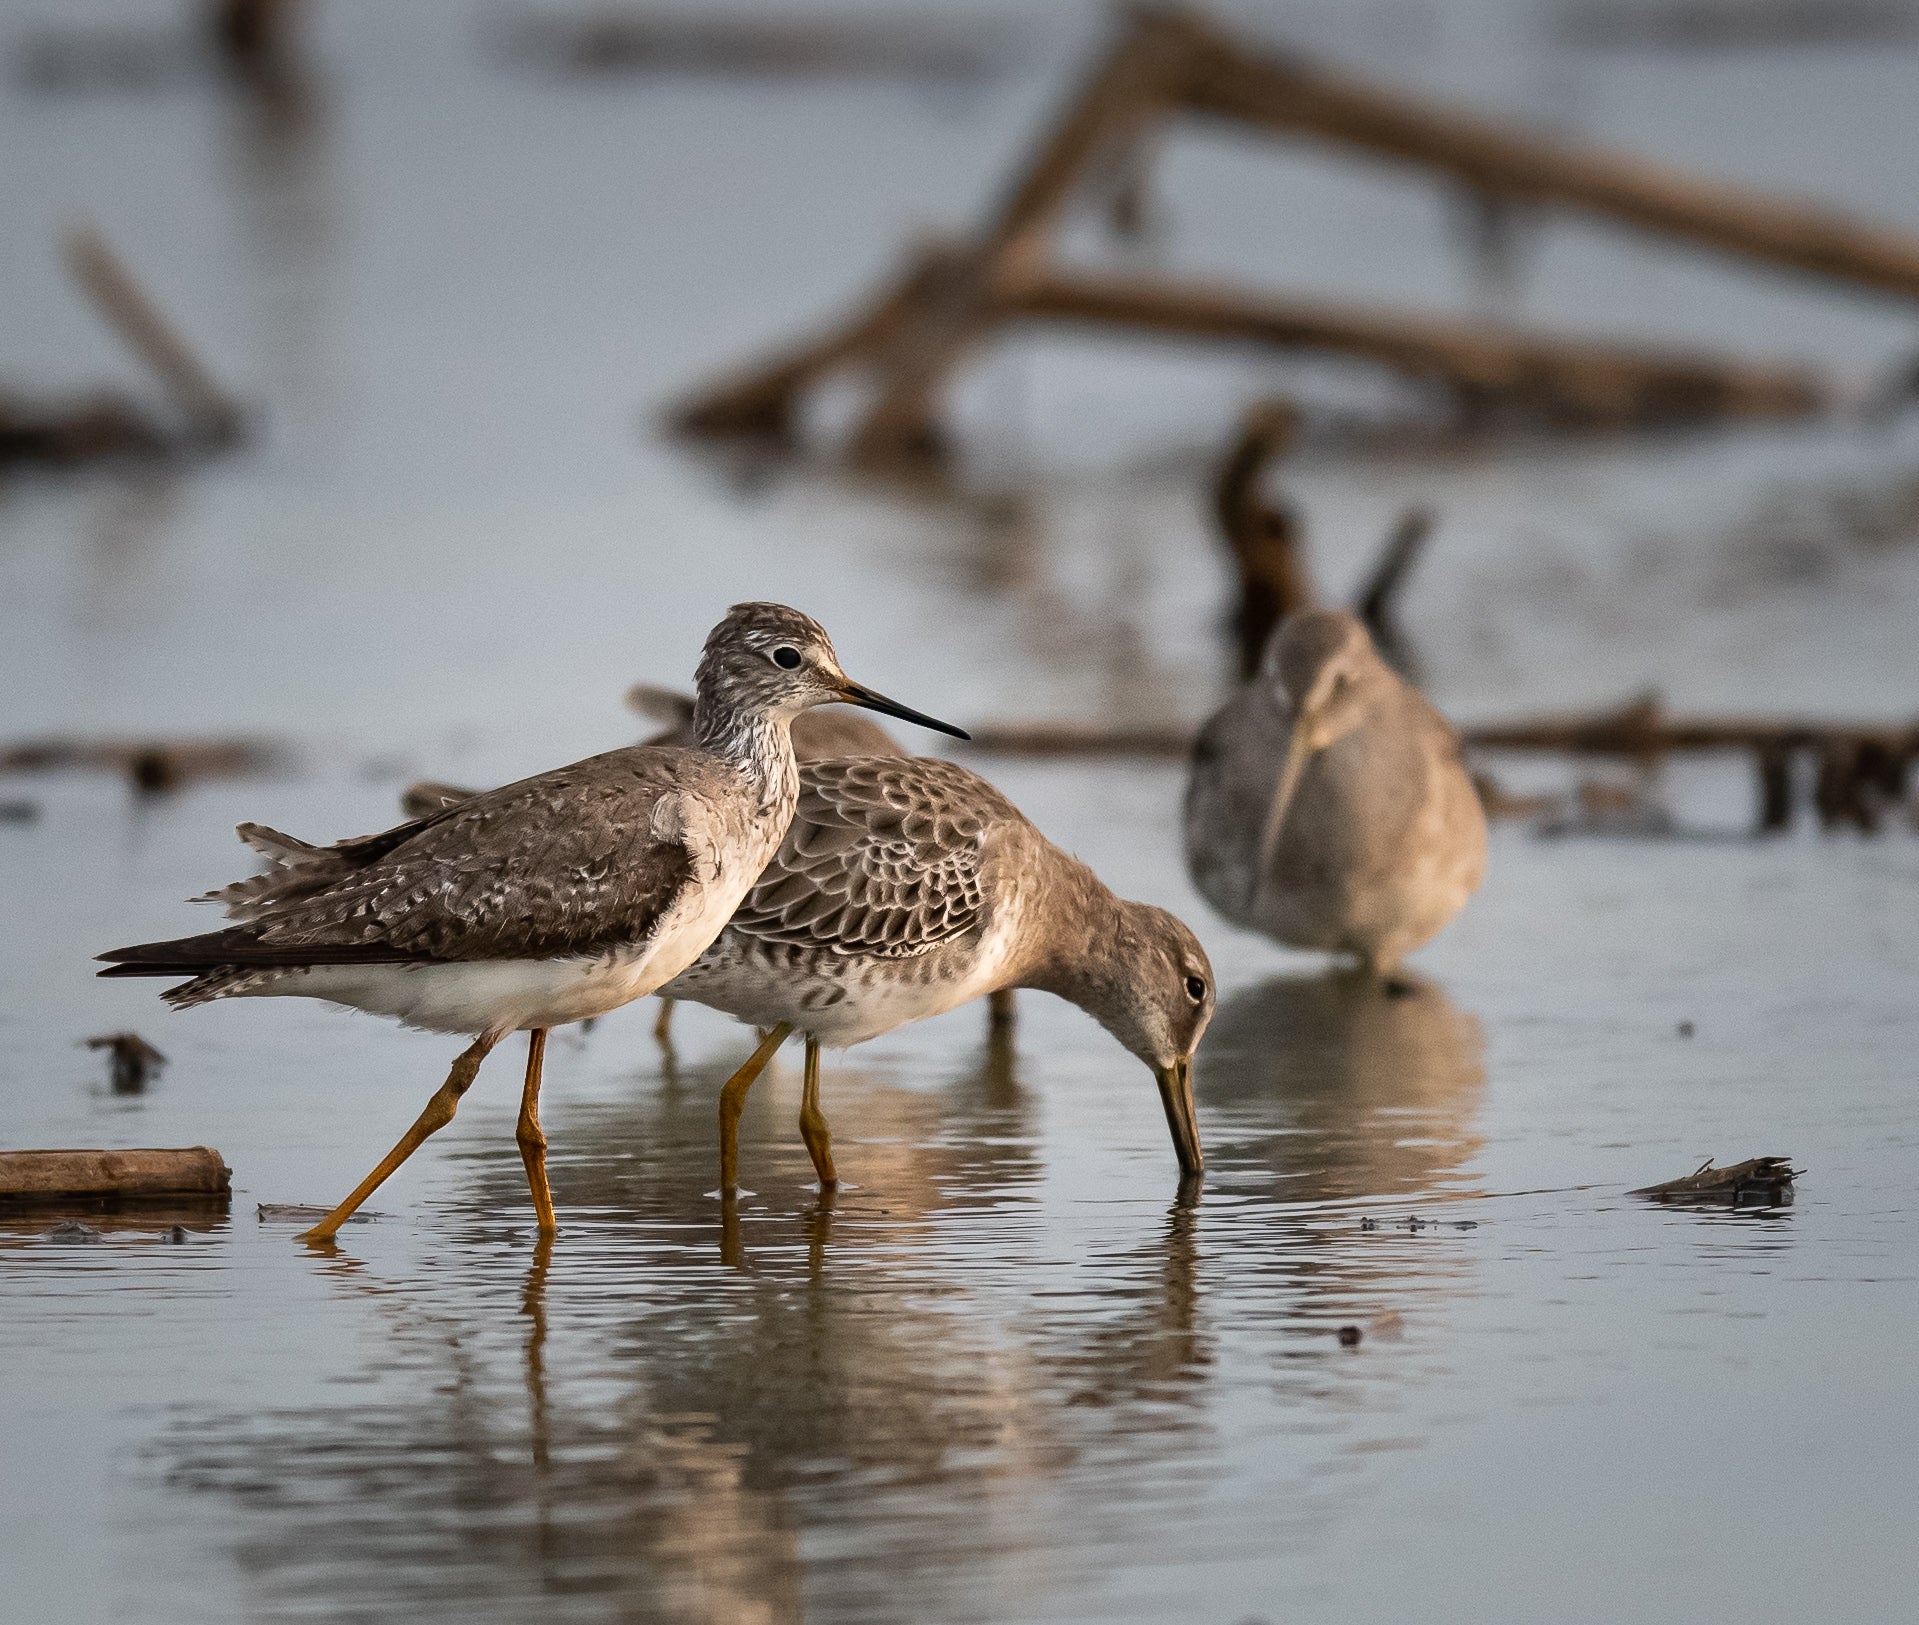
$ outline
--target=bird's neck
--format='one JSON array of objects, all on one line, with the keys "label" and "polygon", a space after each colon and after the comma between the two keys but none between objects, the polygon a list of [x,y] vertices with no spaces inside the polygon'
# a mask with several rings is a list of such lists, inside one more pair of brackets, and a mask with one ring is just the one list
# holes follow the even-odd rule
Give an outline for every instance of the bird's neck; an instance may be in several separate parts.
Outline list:
[{"label": "bird's neck", "polygon": [[696,703],[691,725],[697,746],[738,769],[760,792],[761,810],[770,812],[783,805],[790,814],[798,795],[797,767],[790,739],[790,716],[723,708],[700,701]]},{"label": "bird's neck", "polygon": [[1056,849],[1049,854],[1042,906],[1032,909],[1019,984],[1055,994],[1099,1018],[1123,973],[1118,962],[1126,933],[1123,902],[1081,862]]}]

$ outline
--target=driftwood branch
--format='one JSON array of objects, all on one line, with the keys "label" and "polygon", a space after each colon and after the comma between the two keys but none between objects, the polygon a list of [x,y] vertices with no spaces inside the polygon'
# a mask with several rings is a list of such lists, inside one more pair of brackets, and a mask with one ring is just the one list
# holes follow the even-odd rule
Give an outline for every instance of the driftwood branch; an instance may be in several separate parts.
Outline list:
[{"label": "driftwood branch", "polygon": [[1406,510],[1388,535],[1377,560],[1355,599],[1355,613],[1365,623],[1383,657],[1404,677],[1417,683],[1420,664],[1399,620],[1397,610],[1401,592],[1415,562],[1421,555],[1437,521],[1432,509],[1416,506]]},{"label": "driftwood branch", "polygon": [[1634,1190],[1630,1194],[1664,1202],[1775,1206],[1792,1202],[1796,1171],[1787,1157],[1760,1157],[1724,1167],[1715,1167],[1710,1158],[1689,1176]]},{"label": "driftwood branch", "polygon": [[286,751],[272,740],[249,738],[177,739],[141,738],[84,738],[55,736],[0,746],[0,773],[102,769],[122,773],[137,790],[152,792],[172,790],[195,780],[248,776],[271,770],[283,760]]},{"label": "driftwood branch", "polygon": [[1232,553],[1239,580],[1239,597],[1229,620],[1242,680],[1253,676],[1271,633],[1285,617],[1314,603],[1315,595],[1303,555],[1300,521],[1292,508],[1267,496],[1260,483],[1268,468],[1287,453],[1297,434],[1299,415],[1289,402],[1264,402],[1246,414],[1240,433],[1214,477],[1215,520]]},{"label": "driftwood branch", "polygon": [[1499,123],[1247,46],[1190,13],[1143,10],[1089,74],[970,243],[919,259],[866,309],[815,340],[699,394],[672,413],[674,427],[694,435],[785,431],[799,395],[825,374],[855,365],[871,371],[875,391],[851,438],[852,459],[869,467],[898,468],[939,454],[938,398],[952,372],[994,330],[1010,322],[1056,322],[1353,356],[1443,387],[1469,418],[1512,417],[1568,428],[1813,413],[1829,403],[1829,389],[1808,371],[1399,312],[1358,310],[1146,277],[1123,277],[1047,267],[1049,237],[1075,196],[1168,117],[1183,111],[1337,145],[1430,169],[1500,220],[1548,206],[1568,208],[1748,260],[1903,298],[1919,297],[1919,239],[1796,202],[1783,201]]},{"label": "driftwood branch", "polygon": [[195,440],[208,447],[226,447],[239,437],[241,411],[98,233],[84,228],[70,233],[66,242],[67,261],[74,278],[104,318],[156,376],[190,424]]},{"label": "driftwood branch", "polygon": [[1817,275],[1900,298],[1919,298],[1919,240],[1811,204],[1782,200],[1719,181],[1693,177],[1653,162],[1513,127],[1317,65],[1254,52],[1195,15],[1182,15],[1176,25],[1184,36],[1187,63],[1178,101],[1186,109],[1287,135],[1301,135],[1445,174],[1490,197],[1552,204],[1757,262]]},{"label": "driftwood branch", "polygon": [[[1794,719],[1671,718],[1651,695],[1618,710],[1468,726],[1461,730],[1463,743],[1475,749],[1611,757],[1649,764],[1673,753],[1744,752],[1753,761],[1758,792],[1757,834],[1789,829],[1794,818],[1798,762],[1812,763],[1812,806],[1823,827],[1877,832],[1890,812],[1907,803],[1914,764],[1919,760],[1919,722],[1871,724]],[[972,726],[972,749],[989,754],[1038,757],[1120,757],[1182,759],[1190,752],[1194,731],[1183,726],[1121,727],[1053,722],[986,723]],[[1561,798],[1507,798],[1490,779],[1486,796],[1496,815],[1525,816],[1556,810]]]},{"label": "driftwood branch", "polygon": [[1334,355],[1382,365],[1413,379],[1442,386],[1474,417],[1507,411],[1557,426],[1616,427],[1730,417],[1791,417],[1818,410],[1829,402],[1828,389],[1816,374],[1801,368],[1730,362],[1700,353],[1568,338],[1461,318],[1425,316],[1288,297],[1265,297],[1224,286],[1171,284],[1150,278],[1055,270],[1008,291],[1005,310],[1013,317],[1199,339],[1240,341],[1285,352]]},{"label": "driftwood branch", "polygon": [[1795,765],[1804,758],[1815,764],[1813,808],[1824,828],[1853,827],[1870,834],[1880,827],[1887,812],[1905,801],[1914,760],[1919,756],[1919,722],[1867,723],[1784,718],[1779,719],[1669,718],[1657,697],[1651,694],[1612,712],[1565,715],[1481,725],[1465,730],[1466,743],[1481,748],[1616,757],[1646,762],[1676,753],[1743,751],[1752,759],[1758,796],[1757,831],[1768,834],[1790,828],[1794,817]]},{"label": "driftwood branch", "polygon": [[983,754],[1030,757],[1081,757],[1184,758],[1190,753],[1194,731],[1181,725],[1121,727],[1056,722],[988,723],[971,726],[970,749]]}]

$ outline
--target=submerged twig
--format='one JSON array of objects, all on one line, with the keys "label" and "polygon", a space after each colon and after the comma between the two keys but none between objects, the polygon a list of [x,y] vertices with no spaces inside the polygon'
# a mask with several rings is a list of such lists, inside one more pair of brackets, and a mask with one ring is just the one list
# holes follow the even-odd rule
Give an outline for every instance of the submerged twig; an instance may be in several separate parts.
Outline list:
[{"label": "submerged twig", "polygon": [[1688,1176],[1628,1192],[1657,1201],[1720,1203],[1736,1206],[1753,1205],[1784,1205],[1792,1201],[1795,1177],[1800,1171],[1792,1168],[1788,1157],[1759,1157],[1725,1167],[1715,1167],[1710,1158]]}]

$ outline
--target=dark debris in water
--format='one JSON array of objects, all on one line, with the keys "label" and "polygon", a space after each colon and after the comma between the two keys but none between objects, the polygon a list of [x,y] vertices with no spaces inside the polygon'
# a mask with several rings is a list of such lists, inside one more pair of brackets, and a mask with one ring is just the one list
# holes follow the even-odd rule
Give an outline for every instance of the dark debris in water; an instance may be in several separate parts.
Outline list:
[{"label": "dark debris in water", "polygon": [[[1465,1219],[1453,1220],[1440,1220],[1424,1218],[1418,1215],[1409,1215],[1393,1224],[1392,1228],[1415,1232],[1445,1229],[1463,1231],[1477,1228],[1479,1221]],[[1372,1217],[1361,1217],[1359,1228],[1363,1231],[1377,1231],[1384,1227],[1383,1221]]]},{"label": "dark debris in water", "polygon": [[77,1220],[65,1220],[51,1227],[45,1234],[47,1239],[55,1242],[84,1244],[98,1242],[103,1234],[99,1229]]},{"label": "dark debris in water", "polygon": [[[325,1218],[331,1212],[330,1208],[314,1204],[258,1203],[257,1216],[261,1223],[290,1223],[313,1224]],[[347,1223],[366,1223],[386,1216],[375,1212],[359,1211],[347,1218]]]},{"label": "dark debris in water", "polygon": [[143,1093],[150,1078],[167,1063],[167,1058],[137,1033],[127,1031],[90,1037],[84,1041],[87,1049],[109,1051],[112,1092],[116,1095],[137,1095]]},{"label": "dark debris in water", "polygon": [[1689,1176],[1634,1190],[1630,1194],[1661,1202],[1741,1206],[1778,1206],[1792,1203],[1796,1171],[1787,1157],[1760,1157],[1723,1167],[1716,1167],[1710,1158]]}]

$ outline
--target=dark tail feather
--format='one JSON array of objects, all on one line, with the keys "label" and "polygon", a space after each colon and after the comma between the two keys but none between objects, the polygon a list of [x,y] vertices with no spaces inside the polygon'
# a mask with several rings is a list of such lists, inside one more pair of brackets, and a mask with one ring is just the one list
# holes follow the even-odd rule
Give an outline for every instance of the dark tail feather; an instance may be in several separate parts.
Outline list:
[{"label": "dark tail feather", "polygon": [[201,935],[115,949],[96,957],[110,967],[98,974],[102,977],[157,976],[191,976],[223,968],[295,968],[319,965],[405,962],[411,957],[383,944],[282,944],[262,941],[254,930],[241,927]]}]

